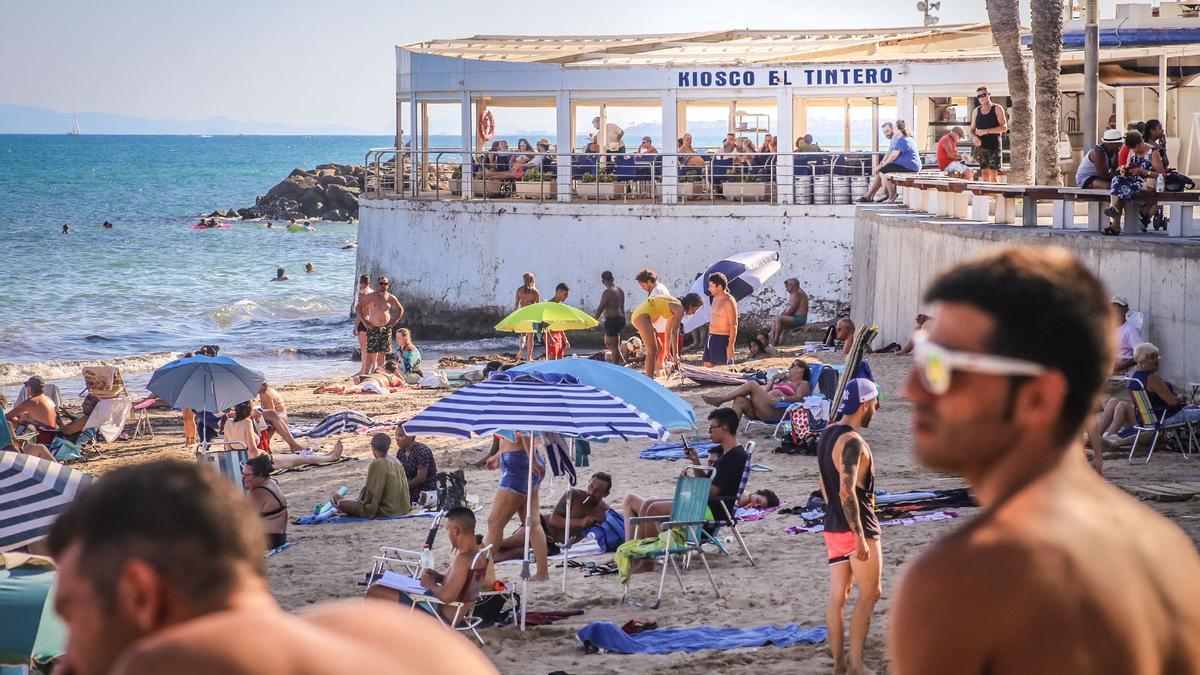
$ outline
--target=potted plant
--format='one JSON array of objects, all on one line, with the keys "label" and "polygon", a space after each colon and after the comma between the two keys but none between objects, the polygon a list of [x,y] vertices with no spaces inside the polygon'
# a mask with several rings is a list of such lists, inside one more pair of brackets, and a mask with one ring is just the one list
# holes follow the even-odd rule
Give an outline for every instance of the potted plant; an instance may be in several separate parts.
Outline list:
[{"label": "potted plant", "polygon": [[677,193],[678,197],[683,198],[697,196],[701,193],[700,184],[701,176],[699,170],[693,168],[684,171],[679,174],[677,181]]},{"label": "potted plant", "polygon": [[765,176],[751,172],[745,167],[733,167],[726,170],[726,178],[722,185],[722,194],[724,198],[732,200],[761,200],[768,197],[770,189],[769,183],[765,182]]},{"label": "potted plant", "polygon": [[588,172],[583,174],[580,180],[581,186],[576,188],[576,194],[588,199],[611,199],[616,197],[624,187],[617,183],[615,174],[610,170],[604,170],[595,175]]},{"label": "potted plant", "polygon": [[460,164],[454,166],[449,183],[451,193],[455,195],[462,195],[462,166]]},{"label": "potted plant", "polygon": [[552,198],[556,195],[557,179],[555,173],[543,171],[537,168],[531,168],[524,173],[520,182],[516,182],[516,195],[524,198],[537,199],[544,197]]},{"label": "potted plant", "polygon": [[479,197],[491,197],[502,196],[503,192],[503,180],[492,178],[485,181],[485,177],[482,167],[474,174],[471,188],[472,196]]}]

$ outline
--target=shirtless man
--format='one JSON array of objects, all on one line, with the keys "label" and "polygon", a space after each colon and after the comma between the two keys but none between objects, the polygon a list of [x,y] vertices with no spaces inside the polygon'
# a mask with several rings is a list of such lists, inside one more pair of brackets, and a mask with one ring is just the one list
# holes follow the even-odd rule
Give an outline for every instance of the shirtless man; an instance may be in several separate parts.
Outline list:
[{"label": "shirtless man", "polygon": [[[562,496],[549,517],[541,514],[542,525],[547,537],[548,555],[558,555],[563,550],[581,539],[580,533],[586,528],[605,521],[610,506],[603,500],[611,493],[612,479],[608,473],[598,472],[591,477],[586,490],[571,489]],[[503,540],[495,555],[496,561],[521,559],[524,551],[524,527],[519,527],[516,532]],[[571,498],[570,523],[571,542],[566,542],[567,514],[567,498]]]},{"label": "shirtless man", "polygon": [[[566,350],[571,346],[565,331],[559,331],[545,330],[543,334],[546,347],[546,360],[557,360],[563,358]],[[566,283],[558,283],[554,295],[549,302],[563,303],[569,298],[570,288]]]},{"label": "shirtless man", "polygon": [[[821,491],[826,503],[823,535],[827,549],[831,588],[826,610],[826,620],[835,673],[859,674],[868,672],[863,663],[863,652],[873,610],[881,596],[882,558],[879,523],[875,511],[875,469],[872,452],[859,431],[869,426],[878,405],[878,391],[874,383],[865,379],[854,379],[847,384],[838,411],[843,417],[823,431],[818,443],[817,457]],[[850,619],[850,649],[848,663],[845,655],[844,612],[853,585],[857,586],[859,594]]]},{"label": "shirtless man", "polygon": [[[913,405],[914,458],[929,469],[964,477],[982,509],[969,523],[929,546],[910,564],[890,612],[889,650],[895,674],[1154,673],[1200,673],[1200,560],[1194,543],[1173,523],[1104,480],[1089,468],[1079,446],[1080,431],[1112,367],[1114,352],[1109,296],[1098,279],[1066,250],[1042,246],[999,249],[959,264],[931,282],[924,299],[937,307],[914,349],[914,365],[903,394]],[[1072,336],[1070,340],[1046,340],[1051,334]],[[1038,298],[1034,312],[1028,298]]]},{"label": "shirtless man", "polygon": [[265,580],[265,536],[259,515],[240,489],[213,470],[193,461],[161,460],[116,469],[82,490],[54,523],[48,545],[58,566],[54,603],[70,635],[57,672],[79,675],[147,675],[166,672],[175,675],[301,675],[346,672],[448,674],[497,672],[478,650],[462,636],[404,608],[377,601],[337,602],[294,615],[279,608]]},{"label": "shirtless man", "polygon": [[4,416],[15,427],[25,422],[36,422],[52,429],[57,428],[57,410],[54,401],[44,393],[44,380],[39,376],[32,376],[24,383],[30,397],[17,405]]},{"label": "shirtless man", "polygon": [[286,271],[284,267],[278,267],[277,270],[276,277],[270,280],[274,282],[290,280],[292,278],[286,275]]},{"label": "shirtless man", "polygon": [[396,297],[389,292],[390,282],[388,277],[382,276],[377,279],[377,290],[363,297],[358,306],[357,314],[364,327],[366,335],[366,351],[363,356],[363,368],[361,372],[368,373],[373,372],[384,363],[387,354],[390,350],[393,326],[398,323],[404,314],[404,309]]},{"label": "shirtless man", "polygon": [[366,369],[366,365],[368,361],[366,357],[367,352],[366,347],[366,329],[360,318],[358,318],[358,308],[362,303],[365,297],[374,292],[370,285],[370,277],[365,274],[360,276],[353,310],[355,318],[353,332],[358,340],[361,359],[361,364],[359,374],[364,375],[371,371]]},{"label": "shirtless man", "polygon": [[599,304],[593,316],[598,320],[603,319],[604,334],[604,343],[609,352],[612,363],[621,363],[619,351],[620,333],[626,324],[625,313],[625,292],[615,283],[612,271],[602,271],[601,280],[605,288],[602,293]]},{"label": "shirtless man", "polygon": [[770,347],[777,347],[784,331],[804,326],[807,322],[809,307],[809,298],[807,294],[800,286],[798,279],[790,278],[785,281],[785,289],[789,296],[788,306],[782,314],[776,317],[770,334],[768,343]]},{"label": "shirtless man", "polygon": [[290,432],[286,406],[280,394],[265,381],[261,386],[259,392],[260,407],[258,411],[263,419],[272,427],[273,432],[278,434],[285,442],[292,453],[301,452],[306,449],[297,442]]},{"label": "shirtless man", "polygon": [[[653,378],[661,365],[667,360],[678,362],[679,337],[681,323],[684,316],[693,314],[704,304],[699,295],[690,292],[680,301],[669,295],[654,296],[647,299],[632,312],[631,321],[647,351],[644,363],[644,371],[647,376]],[[657,335],[655,325],[656,320],[664,320],[666,324],[666,333],[661,339]]]},{"label": "shirtless man", "polygon": [[[515,310],[541,301],[540,292],[537,288],[534,273],[528,272],[523,275],[523,283],[516,291]],[[521,333],[519,337],[520,341],[517,356],[518,361],[522,360],[522,353],[528,350],[525,360],[532,361],[536,337],[535,333]]]},{"label": "shirtless man", "polygon": [[729,364],[733,362],[736,338],[738,329],[738,308],[736,299],[728,291],[728,280],[724,274],[718,272],[708,276],[708,290],[712,298],[710,325],[710,329],[703,355],[703,360],[706,367]]}]

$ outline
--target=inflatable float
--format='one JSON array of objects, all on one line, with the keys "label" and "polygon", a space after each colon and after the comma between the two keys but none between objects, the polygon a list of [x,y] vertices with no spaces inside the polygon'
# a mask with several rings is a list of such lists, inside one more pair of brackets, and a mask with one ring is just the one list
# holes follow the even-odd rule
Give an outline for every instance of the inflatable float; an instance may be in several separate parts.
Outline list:
[{"label": "inflatable float", "polygon": [[213,225],[203,225],[201,224],[193,225],[191,229],[193,230],[214,229],[229,229],[232,225],[229,223],[222,223],[224,222]]},{"label": "inflatable float", "polygon": [[312,226],[296,224],[297,225],[288,225],[287,230],[292,232],[307,231],[317,231]]}]

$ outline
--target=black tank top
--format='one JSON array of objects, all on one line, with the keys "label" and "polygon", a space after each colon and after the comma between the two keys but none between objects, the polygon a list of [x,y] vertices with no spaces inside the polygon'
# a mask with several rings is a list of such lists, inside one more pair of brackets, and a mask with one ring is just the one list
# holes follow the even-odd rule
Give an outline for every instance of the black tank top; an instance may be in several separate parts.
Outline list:
[{"label": "black tank top", "polygon": [[[846,532],[851,531],[840,500],[840,474],[832,456],[834,447],[841,436],[854,430],[849,426],[844,424],[835,424],[828,427],[822,434],[818,444],[817,457],[820,476],[827,500],[823,524],[826,532]],[[872,462],[869,468],[864,486],[855,486],[861,525],[864,535],[870,538],[878,537],[880,532],[878,520],[875,511],[874,478],[874,466]]]},{"label": "black tank top", "polygon": [[[982,105],[976,109],[975,125],[975,129],[980,130],[996,129],[1000,126],[996,110],[996,106],[992,105],[991,110],[987,113],[982,112]],[[1000,150],[1000,136],[996,134],[988,134],[980,137],[981,143],[981,147],[996,150]]]}]

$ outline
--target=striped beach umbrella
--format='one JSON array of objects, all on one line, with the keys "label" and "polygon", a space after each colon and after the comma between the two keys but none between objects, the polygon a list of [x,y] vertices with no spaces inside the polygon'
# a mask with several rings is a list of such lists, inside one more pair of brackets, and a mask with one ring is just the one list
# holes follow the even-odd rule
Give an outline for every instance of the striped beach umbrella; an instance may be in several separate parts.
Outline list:
[{"label": "striped beach umbrella", "polygon": [[508,371],[493,374],[488,380],[460,389],[440,400],[406,422],[403,427],[407,434],[435,434],[468,438],[475,434],[484,435],[503,430],[556,433],[594,439],[644,437],[662,440],[669,434],[665,428],[615,395],[581,383],[572,375]]},{"label": "striped beach umbrella", "polygon": [[0,452],[0,552],[10,551],[45,537],[55,519],[74,498],[78,491],[94,478],[90,475],[54,462],[15,452]]},{"label": "striped beach umbrella", "polygon": [[711,295],[708,290],[707,277],[718,272],[724,274],[729,281],[728,290],[739,302],[749,296],[767,280],[782,268],[777,251],[763,251],[741,252],[714,263],[699,277],[694,281],[688,292],[696,293],[703,298],[704,303],[698,311],[682,319],[682,332],[689,332],[709,322],[711,315]]}]

